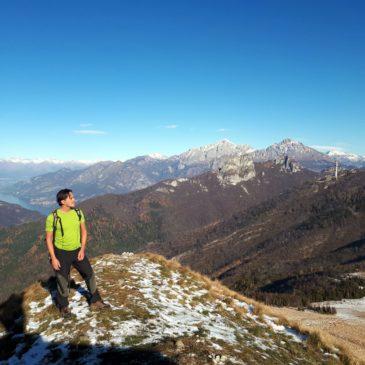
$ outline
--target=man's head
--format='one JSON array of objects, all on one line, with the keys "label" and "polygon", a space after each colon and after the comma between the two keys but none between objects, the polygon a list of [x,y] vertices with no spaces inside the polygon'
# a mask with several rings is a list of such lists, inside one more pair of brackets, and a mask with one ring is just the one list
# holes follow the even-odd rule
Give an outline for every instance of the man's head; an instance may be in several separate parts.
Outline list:
[{"label": "man's head", "polygon": [[74,208],[75,206],[75,199],[73,195],[73,193],[71,189],[61,189],[57,194],[57,201],[60,206],[66,206],[70,208]]}]

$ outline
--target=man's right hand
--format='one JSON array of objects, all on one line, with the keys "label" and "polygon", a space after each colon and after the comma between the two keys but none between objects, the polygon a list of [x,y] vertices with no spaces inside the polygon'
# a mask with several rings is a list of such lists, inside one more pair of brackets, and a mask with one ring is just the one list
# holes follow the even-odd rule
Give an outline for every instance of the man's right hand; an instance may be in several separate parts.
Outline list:
[{"label": "man's right hand", "polygon": [[55,257],[51,259],[51,263],[54,270],[59,270],[61,266],[59,260]]}]

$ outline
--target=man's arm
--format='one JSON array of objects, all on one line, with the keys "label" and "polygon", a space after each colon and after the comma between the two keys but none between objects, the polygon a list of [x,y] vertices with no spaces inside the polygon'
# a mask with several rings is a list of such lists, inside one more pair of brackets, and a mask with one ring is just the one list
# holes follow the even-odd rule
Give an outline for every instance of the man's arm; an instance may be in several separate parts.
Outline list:
[{"label": "man's arm", "polygon": [[46,239],[47,247],[51,258],[52,260],[55,256],[53,244],[53,232],[46,232]]},{"label": "man's arm", "polygon": [[85,222],[80,222],[81,238],[81,248],[78,254],[78,260],[80,261],[84,259],[86,246],[87,236],[87,232]]},{"label": "man's arm", "polygon": [[81,247],[84,251],[86,247],[87,236],[87,232],[85,222],[81,222],[80,224],[81,232]]},{"label": "man's arm", "polygon": [[50,255],[52,266],[55,270],[59,270],[59,269],[61,266],[58,260],[55,255],[53,241],[53,232],[46,231],[46,241],[48,250]]}]

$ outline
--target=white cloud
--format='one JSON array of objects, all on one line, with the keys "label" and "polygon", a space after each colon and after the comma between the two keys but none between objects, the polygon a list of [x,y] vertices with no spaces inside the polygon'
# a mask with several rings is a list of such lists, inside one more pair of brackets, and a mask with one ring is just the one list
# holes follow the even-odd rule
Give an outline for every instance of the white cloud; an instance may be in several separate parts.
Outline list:
[{"label": "white cloud", "polygon": [[221,128],[216,131],[218,132],[222,132],[231,131],[231,129],[223,128]]},{"label": "white cloud", "polygon": [[343,149],[342,147],[334,146],[318,145],[313,145],[309,147],[322,151],[343,151]]},{"label": "white cloud", "polygon": [[96,130],[85,129],[81,130],[74,130],[74,133],[78,134],[95,135],[102,135],[107,134],[107,132],[100,130]]},{"label": "white cloud", "polygon": [[162,128],[171,129],[175,129],[179,126],[176,124],[166,124],[164,125],[159,125],[155,127],[158,128]]},{"label": "white cloud", "polygon": [[82,123],[81,122],[80,127],[89,127],[93,125],[92,123]]}]

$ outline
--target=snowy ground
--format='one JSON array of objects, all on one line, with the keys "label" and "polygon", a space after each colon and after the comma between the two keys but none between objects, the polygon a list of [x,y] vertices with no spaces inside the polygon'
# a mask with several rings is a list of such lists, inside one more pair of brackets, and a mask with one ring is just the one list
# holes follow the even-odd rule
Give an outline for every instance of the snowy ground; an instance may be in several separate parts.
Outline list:
[{"label": "snowy ground", "polygon": [[[336,360],[336,355],[331,355],[323,351],[308,357],[304,345],[306,336],[275,322],[274,318],[265,315],[259,316],[255,315],[253,306],[240,300],[213,295],[207,283],[186,271],[170,268],[156,260],[129,253],[118,255],[105,255],[97,259],[93,264],[100,291],[105,301],[111,305],[111,310],[99,312],[91,312],[85,299],[86,289],[84,282],[80,281],[81,286],[70,294],[70,307],[74,317],[68,320],[60,319],[54,307],[51,296],[46,290],[40,288],[29,294],[25,304],[25,335],[37,336],[34,342],[27,349],[24,342],[20,341],[13,355],[5,364],[41,364],[57,350],[58,358],[52,362],[62,364],[70,355],[69,344],[90,346],[78,361],[83,364],[95,364],[100,363],[99,355],[108,351],[111,347],[123,349],[161,343],[168,338],[187,340],[194,338],[196,349],[190,348],[189,355],[204,348],[208,352],[207,363],[216,364],[238,364],[251,363],[274,364],[285,363],[289,356],[291,364],[305,364],[326,363],[326,359]],[[79,277],[73,273],[73,277],[79,282]]]},{"label": "snowy ground", "polygon": [[347,321],[362,322],[365,324],[365,297],[358,299],[343,299],[340,301],[327,301],[314,303],[312,304],[323,306],[330,306],[336,308],[336,316]]}]

